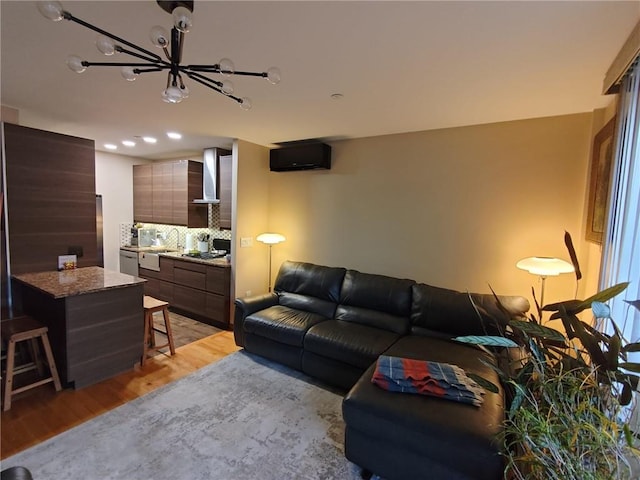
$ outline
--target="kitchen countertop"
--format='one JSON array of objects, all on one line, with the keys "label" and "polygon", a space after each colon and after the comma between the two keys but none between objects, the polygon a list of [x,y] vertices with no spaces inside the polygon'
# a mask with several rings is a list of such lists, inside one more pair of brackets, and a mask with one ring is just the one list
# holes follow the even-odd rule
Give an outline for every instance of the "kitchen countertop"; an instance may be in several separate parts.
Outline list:
[{"label": "kitchen countertop", "polygon": [[119,247],[123,250],[141,253],[156,253],[160,256],[190,262],[203,264],[226,268],[230,268],[231,264],[223,257],[212,259],[204,259],[196,257],[183,256],[181,252],[173,249],[169,249],[165,247],[144,247],[123,246]]},{"label": "kitchen countertop", "polygon": [[15,274],[11,277],[20,282],[43,292],[55,298],[61,298],[112,289],[128,287],[146,282],[145,280],[137,277],[104,269],[100,267],[84,267],[71,270],[38,272],[34,273]]}]

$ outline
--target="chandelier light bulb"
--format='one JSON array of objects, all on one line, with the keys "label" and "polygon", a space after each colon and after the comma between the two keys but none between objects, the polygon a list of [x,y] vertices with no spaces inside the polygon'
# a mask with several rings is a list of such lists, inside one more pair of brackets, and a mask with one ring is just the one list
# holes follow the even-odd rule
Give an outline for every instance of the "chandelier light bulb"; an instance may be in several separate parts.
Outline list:
[{"label": "chandelier light bulb", "polygon": [[224,58],[220,60],[219,65],[220,73],[225,76],[231,76],[235,71],[235,67],[233,63],[230,59],[226,58]]},{"label": "chandelier light bulb", "polygon": [[267,73],[266,78],[268,82],[274,85],[279,84],[281,80],[281,73],[279,68],[275,67],[272,67],[267,70]]},{"label": "chandelier light bulb", "polygon": [[181,92],[182,98],[183,99],[185,99],[189,97],[190,92],[189,88],[185,85],[181,85],[179,88]]},{"label": "chandelier light bulb", "polygon": [[124,79],[131,82],[135,81],[137,79],[137,75],[134,71],[134,67],[123,67],[121,71],[121,74]]},{"label": "chandelier light bulb", "polygon": [[96,40],[96,46],[98,50],[106,56],[110,56],[114,54],[116,50],[115,47],[115,43],[112,39],[108,37],[103,35],[99,35]]},{"label": "chandelier light bulb", "polygon": [[63,9],[61,3],[57,1],[37,1],[37,7],[40,13],[46,18],[53,21],[57,22],[63,19]]},{"label": "chandelier light bulb", "polygon": [[69,55],[66,61],[67,66],[73,71],[77,73],[82,73],[86,70],[86,66],[85,66],[81,63],[83,62],[82,58],[76,55]]},{"label": "chandelier light bulb", "polygon": [[151,29],[150,33],[150,37],[151,41],[156,47],[161,48],[167,47],[169,44],[169,33],[164,27],[156,25]]},{"label": "chandelier light bulb", "polygon": [[181,91],[179,87],[175,86],[169,86],[164,92],[163,99],[165,102],[174,104],[179,103],[183,100],[183,96]]},{"label": "chandelier light bulb", "polygon": [[180,6],[173,9],[172,15],[174,20],[174,24],[177,30],[186,34],[192,26],[192,20],[191,13],[186,7]]},{"label": "chandelier light bulb", "polygon": [[224,80],[222,83],[221,89],[223,93],[227,95],[231,95],[233,93],[234,89],[233,83],[229,80]]},{"label": "chandelier light bulb", "polygon": [[247,97],[242,97],[241,100],[240,106],[243,110],[247,111],[251,109],[252,105],[251,99]]}]

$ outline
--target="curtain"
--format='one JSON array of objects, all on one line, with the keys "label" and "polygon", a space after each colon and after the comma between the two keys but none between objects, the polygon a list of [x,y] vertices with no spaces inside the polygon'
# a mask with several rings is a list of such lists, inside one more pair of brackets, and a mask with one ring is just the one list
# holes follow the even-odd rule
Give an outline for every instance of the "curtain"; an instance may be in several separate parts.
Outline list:
[{"label": "curtain", "polygon": [[[607,228],[605,232],[600,281],[600,290],[622,282],[631,282],[624,292],[608,302],[612,317],[621,329],[627,342],[640,342],[640,312],[623,300],[633,301],[640,299],[640,65],[637,60],[623,78],[620,94],[611,185]],[[630,355],[629,361],[640,362],[640,352]]]}]

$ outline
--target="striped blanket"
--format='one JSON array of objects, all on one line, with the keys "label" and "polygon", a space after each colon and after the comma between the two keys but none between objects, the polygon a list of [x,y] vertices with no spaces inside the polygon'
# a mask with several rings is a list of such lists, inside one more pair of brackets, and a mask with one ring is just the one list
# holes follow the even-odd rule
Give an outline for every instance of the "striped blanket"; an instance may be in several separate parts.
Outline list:
[{"label": "striped blanket", "polygon": [[483,402],[484,390],[474,380],[467,376],[463,369],[455,365],[396,357],[382,355],[378,358],[375,371],[371,382],[386,390],[397,392],[423,394],[474,405],[479,407]]}]

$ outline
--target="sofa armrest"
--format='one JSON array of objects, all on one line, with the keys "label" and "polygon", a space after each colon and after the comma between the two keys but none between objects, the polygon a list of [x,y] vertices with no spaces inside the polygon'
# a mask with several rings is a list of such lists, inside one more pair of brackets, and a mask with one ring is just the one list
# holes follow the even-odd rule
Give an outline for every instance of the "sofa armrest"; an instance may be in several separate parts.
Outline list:
[{"label": "sofa armrest", "polygon": [[253,313],[270,307],[279,304],[279,297],[274,293],[269,293],[261,295],[241,298],[237,298],[234,303],[235,304],[234,325],[234,337],[236,345],[244,347],[244,322],[245,318]]}]

